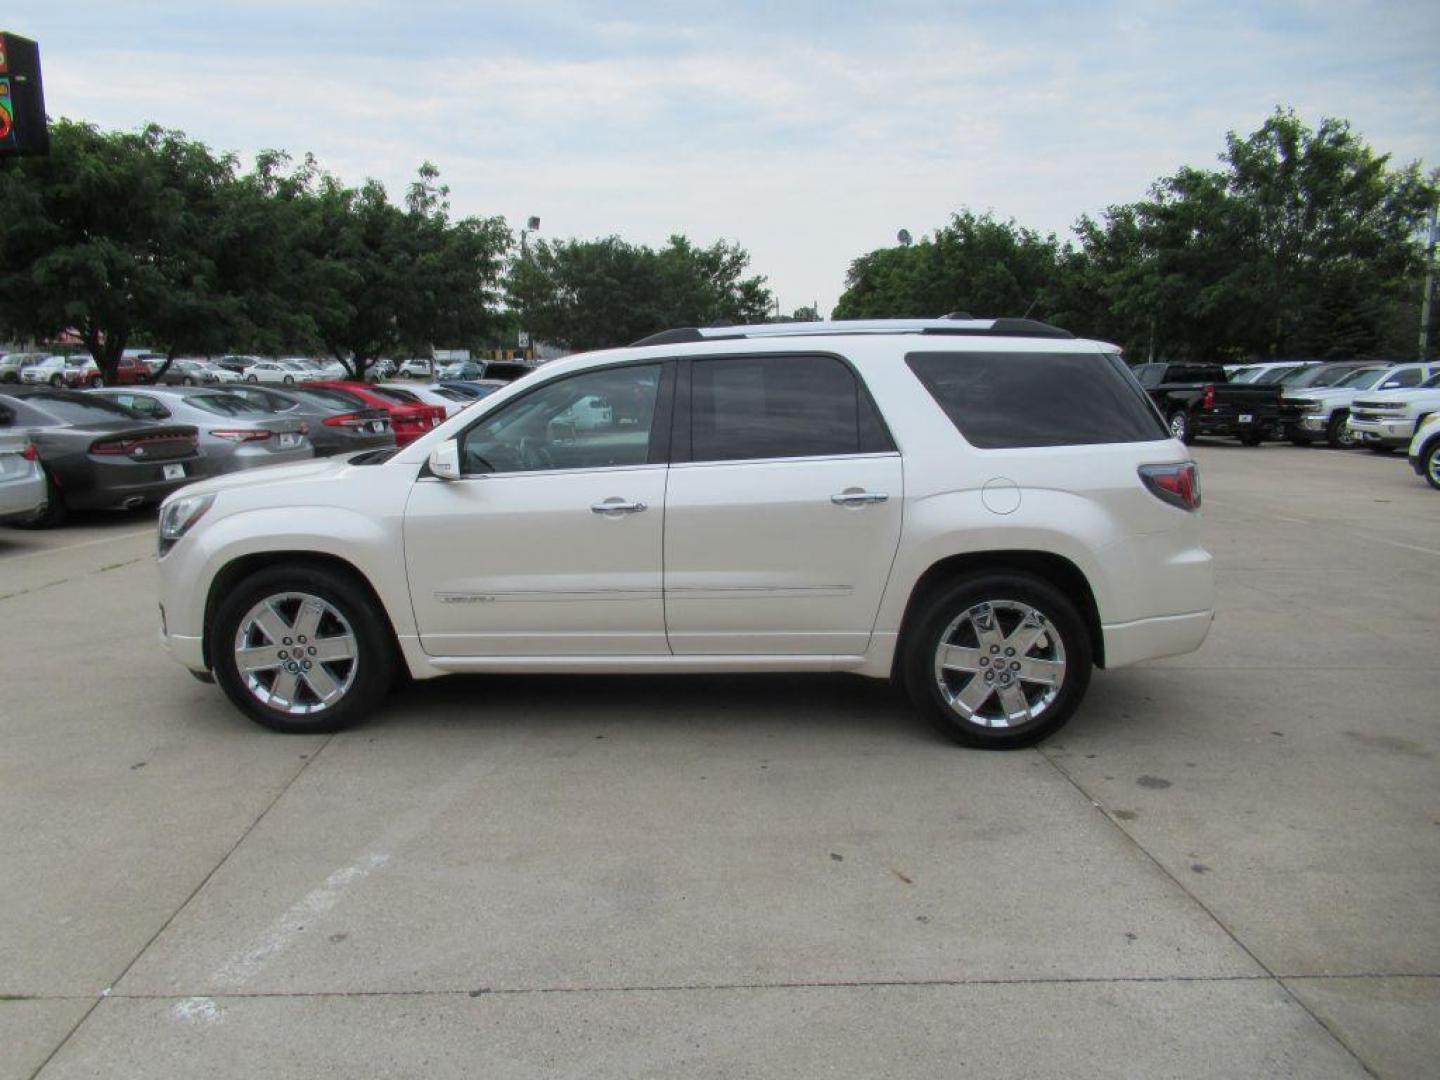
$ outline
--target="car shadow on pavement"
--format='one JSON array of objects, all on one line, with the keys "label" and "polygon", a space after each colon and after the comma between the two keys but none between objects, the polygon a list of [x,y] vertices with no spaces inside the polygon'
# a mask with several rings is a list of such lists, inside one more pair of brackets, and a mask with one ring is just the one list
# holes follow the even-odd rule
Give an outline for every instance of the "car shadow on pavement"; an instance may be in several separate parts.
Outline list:
[{"label": "car shadow on pavement", "polygon": [[412,683],[397,690],[365,727],[433,725],[448,727],[477,724],[561,727],[615,725],[637,729],[649,726],[772,727],[790,733],[809,727],[819,732],[892,733],[911,741],[945,742],[910,705],[903,692],[886,682],[842,674],[606,675],[546,675],[458,675]]}]

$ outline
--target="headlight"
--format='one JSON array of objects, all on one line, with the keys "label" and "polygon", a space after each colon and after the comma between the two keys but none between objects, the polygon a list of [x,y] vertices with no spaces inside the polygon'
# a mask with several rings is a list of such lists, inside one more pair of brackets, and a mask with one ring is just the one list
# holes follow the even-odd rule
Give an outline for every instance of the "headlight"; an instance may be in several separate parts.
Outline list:
[{"label": "headlight", "polygon": [[159,520],[159,551],[162,556],[198,522],[208,510],[214,501],[214,494],[180,495],[162,504]]}]

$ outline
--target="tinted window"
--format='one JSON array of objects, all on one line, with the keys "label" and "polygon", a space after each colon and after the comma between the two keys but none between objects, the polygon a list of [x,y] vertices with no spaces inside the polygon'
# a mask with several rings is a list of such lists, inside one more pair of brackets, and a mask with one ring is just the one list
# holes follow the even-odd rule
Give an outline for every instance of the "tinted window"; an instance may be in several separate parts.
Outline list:
[{"label": "tinted window", "polygon": [[879,416],[849,368],[834,357],[802,356],[740,357],[691,362],[691,428],[693,461],[713,461],[841,455],[892,449]]},{"label": "tinted window", "polygon": [[67,423],[86,424],[101,422],[113,422],[119,419],[135,419],[140,418],[136,412],[97,397],[80,399],[62,397],[58,395],[37,395],[30,395],[27,400],[39,410]]},{"label": "tinted window", "polygon": [[327,388],[315,388],[311,387],[293,391],[297,397],[332,408],[337,408],[348,411],[370,407],[363,400],[356,396],[343,391]]},{"label": "tinted window", "polygon": [[926,353],[910,353],[905,361],[966,440],[981,449],[1153,441],[1169,437],[1141,387],[1116,357],[1089,353]]},{"label": "tinted window", "polygon": [[186,399],[188,404],[212,414],[233,417],[261,417],[271,415],[271,411],[262,408],[235,394],[192,395]]},{"label": "tinted window", "polygon": [[463,471],[470,474],[610,467],[644,464],[650,459],[650,439],[661,373],[661,365],[636,365],[593,371],[551,382],[483,418],[463,435],[461,455]]},{"label": "tinted window", "polygon": [[421,404],[420,399],[415,395],[407,391],[392,388],[372,387],[371,392],[379,397],[399,403],[406,404]]}]

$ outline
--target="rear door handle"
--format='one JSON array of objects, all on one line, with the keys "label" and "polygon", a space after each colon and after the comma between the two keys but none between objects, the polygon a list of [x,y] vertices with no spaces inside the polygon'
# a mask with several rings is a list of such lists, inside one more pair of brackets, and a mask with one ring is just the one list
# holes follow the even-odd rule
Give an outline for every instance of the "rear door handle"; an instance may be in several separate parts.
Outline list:
[{"label": "rear door handle", "polygon": [[616,515],[642,512],[647,509],[647,504],[642,501],[628,501],[619,497],[611,497],[590,506],[593,513],[605,515]]},{"label": "rear door handle", "polygon": [[887,493],[869,492],[858,489],[848,489],[840,493],[834,494],[829,498],[834,505],[845,506],[873,504],[887,502],[889,497]]}]

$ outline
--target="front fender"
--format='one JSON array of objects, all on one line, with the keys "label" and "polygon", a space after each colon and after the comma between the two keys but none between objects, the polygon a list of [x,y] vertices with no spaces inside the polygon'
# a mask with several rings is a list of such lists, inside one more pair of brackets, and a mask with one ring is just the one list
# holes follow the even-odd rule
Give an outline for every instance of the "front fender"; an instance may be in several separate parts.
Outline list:
[{"label": "front fender", "polygon": [[172,634],[203,637],[206,600],[217,574],[238,559],[260,555],[304,553],[333,557],[353,566],[377,592],[398,635],[415,633],[404,568],[402,517],[389,518],[338,507],[310,505],[237,510],[182,539],[159,563],[162,599]]}]

